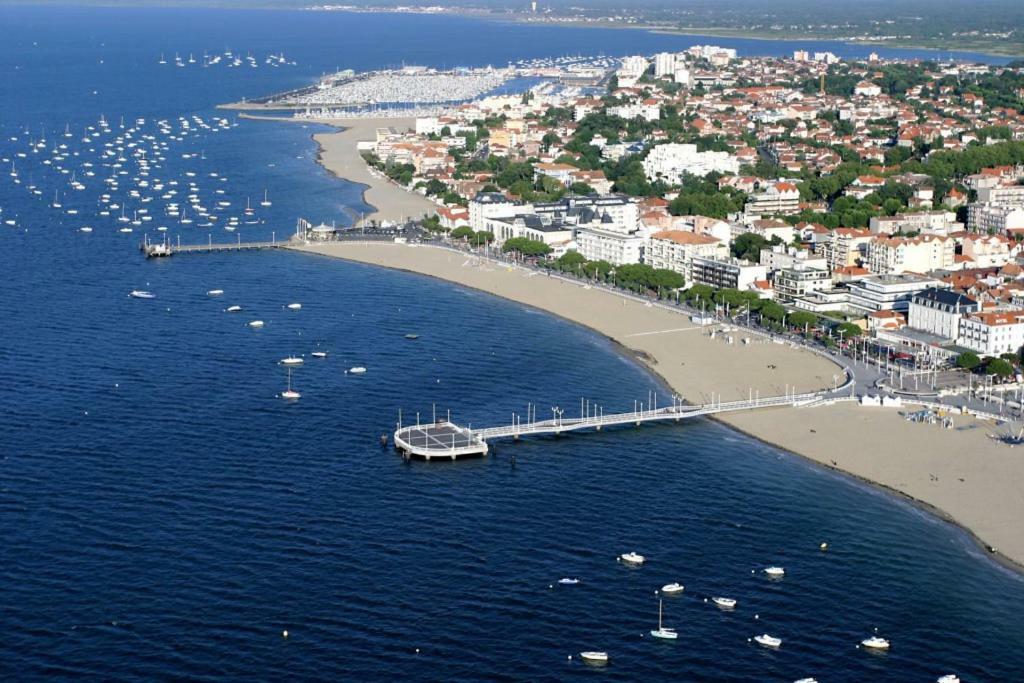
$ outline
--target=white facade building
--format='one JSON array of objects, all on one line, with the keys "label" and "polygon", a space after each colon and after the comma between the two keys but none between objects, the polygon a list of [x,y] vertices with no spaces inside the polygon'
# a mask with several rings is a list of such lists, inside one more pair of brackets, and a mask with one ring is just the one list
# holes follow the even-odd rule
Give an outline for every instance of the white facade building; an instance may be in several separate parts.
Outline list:
[{"label": "white facade building", "polygon": [[968,206],[968,229],[978,232],[1003,233],[1015,230],[1024,230],[1024,207],[1003,205],[974,203]]},{"label": "white facade building", "polygon": [[1024,344],[1024,310],[975,313],[967,316],[961,320],[960,337],[959,344],[981,354],[993,356],[1005,353],[1017,353]]},{"label": "white facade building", "polygon": [[673,53],[657,53],[654,59],[655,69],[654,73],[655,77],[660,78],[673,75],[676,69],[676,55]]},{"label": "white facade building", "polygon": [[695,144],[670,143],[654,146],[642,164],[648,179],[653,180],[660,178],[670,183],[678,183],[683,172],[702,177],[713,171],[736,174],[739,170],[739,162],[736,157],[726,152],[698,152]]},{"label": "white facade building", "polygon": [[575,236],[576,250],[588,260],[592,261],[603,260],[615,265],[640,263],[643,259],[646,240],[639,231],[628,231],[617,229],[607,229],[600,227],[584,227],[577,230]]},{"label": "white facade building", "polygon": [[955,261],[955,244],[952,238],[928,235],[917,238],[903,238],[877,237],[867,242],[867,268],[873,272],[881,274],[910,272],[925,273],[935,270],[953,268]]},{"label": "white facade building", "polygon": [[654,268],[667,269],[681,274],[688,282],[692,280],[691,265],[694,257],[717,259],[725,259],[728,255],[728,248],[725,243],[710,236],[682,230],[669,230],[653,234],[645,251],[644,262]]},{"label": "white facade building", "polygon": [[914,294],[909,305],[907,324],[911,328],[925,332],[957,343],[960,333],[961,319],[966,315],[980,311],[980,304],[972,298],[948,289],[930,288]]}]

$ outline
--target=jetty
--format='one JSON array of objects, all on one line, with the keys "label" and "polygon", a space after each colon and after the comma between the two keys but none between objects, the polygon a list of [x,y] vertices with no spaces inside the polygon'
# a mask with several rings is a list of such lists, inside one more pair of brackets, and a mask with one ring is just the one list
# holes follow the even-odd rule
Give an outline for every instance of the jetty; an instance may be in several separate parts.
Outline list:
[{"label": "jetty", "polygon": [[529,406],[526,423],[514,414],[509,424],[475,429],[454,424],[448,417],[420,425],[418,417],[415,425],[403,426],[400,419],[393,436],[395,447],[406,457],[413,456],[427,460],[440,458],[454,460],[461,457],[482,456],[489,452],[488,442],[500,439],[518,439],[525,436],[554,435],[585,430],[599,431],[606,427],[641,425],[650,422],[670,422],[732,412],[785,407],[807,407],[826,404],[838,400],[853,400],[851,380],[837,391],[823,391],[799,394],[794,393],[764,398],[753,396],[746,400],[724,402],[720,400],[698,405],[685,404],[676,396],[670,406],[658,407],[656,397],[647,408],[643,403],[637,402],[633,411],[606,414],[601,407],[581,402],[580,417],[565,417],[563,409],[552,407],[552,419],[536,420],[535,408]]},{"label": "jetty", "polygon": [[139,246],[140,251],[148,258],[158,258],[169,257],[176,254],[186,254],[209,253],[236,251],[246,251],[287,248],[290,244],[291,240],[276,240],[276,235],[272,234],[272,239],[268,241],[242,241],[239,235],[237,242],[213,242],[210,235],[206,244],[182,244],[179,235],[175,244],[165,239],[159,242],[150,241],[147,236]]}]

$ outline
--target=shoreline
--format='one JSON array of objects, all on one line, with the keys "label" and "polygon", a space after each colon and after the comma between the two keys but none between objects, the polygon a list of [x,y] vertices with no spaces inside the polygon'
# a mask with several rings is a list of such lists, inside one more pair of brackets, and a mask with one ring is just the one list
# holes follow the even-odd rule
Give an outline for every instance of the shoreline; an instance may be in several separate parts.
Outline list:
[{"label": "shoreline", "polygon": [[[783,409],[717,416],[714,420],[749,437],[909,503],[966,534],[984,556],[1019,575],[1024,574],[1024,539],[1015,531],[1024,500],[1007,482],[1024,481],[1024,463],[1014,463],[1008,455],[1014,451],[988,438],[973,417],[955,417],[956,431],[907,422],[892,409],[863,407],[849,403],[803,409]],[[734,345],[685,332],[693,327],[685,315],[636,302],[606,291],[583,287],[489,261],[468,265],[475,257],[441,248],[380,243],[328,243],[291,247],[294,251],[414,273],[489,293],[580,325],[610,341],[616,350],[642,365],[658,382],[677,392],[688,389],[684,397],[691,401],[717,383],[728,383],[737,367],[750,374],[751,385],[770,390],[775,383],[760,367],[761,353],[770,352],[801,390],[821,387],[821,366],[805,363],[808,356],[824,364],[832,362],[801,349],[769,343]],[[663,332],[677,338],[674,344],[650,343],[662,333],[639,337],[622,334],[622,327],[665,320],[672,315],[677,327]],[[974,467],[962,473],[957,466],[979,464],[961,459],[983,454],[1006,463],[981,477],[983,483],[966,489],[959,474],[970,474],[974,483]],[[700,367],[697,375],[670,365],[670,361],[698,356]],[[579,297],[599,299],[604,313],[593,320],[587,303]],[[921,451],[907,453],[914,440],[911,431],[926,437],[927,447]],[[516,285],[516,279],[547,284],[522,292]],[[863,448],[855,448],[855,438],[872,439],[879,442]],[[807,434],[826,434],[816,445],[807,443]],[[1006,519],[991,520],[993,508],[1001,511]],[[929,495],[928,484],[944,493]],[[735,390],[723,400],[740,397]],[[998,492],[989,484],[1004,483]],[[607,305],[621,299],[621,308]],[[941,473],[933,482],[931,469]],[[554,288],[563,296],[551,297]]]}]

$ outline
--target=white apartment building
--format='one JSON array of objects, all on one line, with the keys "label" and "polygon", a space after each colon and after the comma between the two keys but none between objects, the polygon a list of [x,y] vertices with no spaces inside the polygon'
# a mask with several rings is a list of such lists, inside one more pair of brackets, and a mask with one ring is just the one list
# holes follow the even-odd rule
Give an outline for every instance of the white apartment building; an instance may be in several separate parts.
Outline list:
[{"label": "white apartment building", "polygon": [[699,257],[692,257],[691,262],[691,282],[699,284],[703,284],[718,288],[730,288],[742,290],[747,290],[751,288],[755,281],[767,279],[767,270],[765,266],[734,259],[722,259]]},{"label": "white apartment building", "polygon": [[909,304],[907,323],[910,328],[923,331],[950,341],[957,344],[960,334],[961,319],[966,315],[980,311],[980,304],[972,298],[949,289],[929,288],[914,294]]},{"label": "white apartment building", "polygon": [[962,254],[973,261],[973,267],[987,268],[992,267],[1001,267],[1014,258],[1020,253],[1020,245],[1002,234],[989,235],[983,233],[979,234],[972,234],[962,240]]},{"label": "white apartment building", "polygon": [[480,193],[469,202],[469,222],[472,229],[479,232],[486,229],[485,223],[488,218],[502,216],[511,217],[518,213],[527,213],[531,211],[530,207],[513,201],[500,193]]},{"label": "white apartment building", "polygon": [[991,204],[1020,206],[1024,205],[1024,185],[996,185],[998,186],[979,188],[977,191],[977,198],[979,203],[987,203]]},{"label": "white apartment building", "polygon": [[640,101],[608,108],[608,113],[622,118],[628,120],[639,118],[649,121],[656,121],[660,119],[660,105],[655,101]]},{"label": "white apartment building", "polygon": [[952,238],[927,235],[922,237],[908,238],[876,237],[867,242],[866,267],[874,273],[882,274],[911,272],[925,273],[938,269],[953,268],[955,261],[955,244]]},{"label": "white apartment building", "polygon": [[894,216],[878,216],[870,218],[869,229],[873,234],[891,235],[898,232],[919,232],[944,236],[963,229],[963,224],[956,221],[956,214],[951,211],[925,211],[913,213],[898,214]]},{"label": "white apartment building", "polygon": [[769,272],[787,269],[809,269],[828,270],[828,262],[824,257],[811,255],[807,250],[780,245],[760,249],[759,263],[766,266]]},{"label": "white apartment building", "polygon": [[829,267],[833,271],[855,265],[863,258],[867,243],[873,238],[869,231],[850,228],[837,228],[831,232],[831,239],[823,244],[824,254]]},{"label": "white apartment building", "polygon": [[1024,230],[1024,206],[1015,206],[975,203],[968,206],[968,229],[977,232],[985,232],[997,234],[1015,230]]},{"label": "white apartment building", "polygon": [[939,280],[919,275],[906,273],[900,274],[875,275],[847,283],[848,299],[847,309],[859,312],[866,313],[883,310],[893,310],[906,313],[914,295],[923,290],[934,287],[943,287],[948,286]]},{"label": "white apartment building", "polygon": [[693,82],[692,75],[689,69],[685,68],[677,67],[673,75],[673,81],[676,83],[688,88],[692,87]]},{"label": "white apartment building", "polygon": [[994,356],[1004,353],[1017,353],[1024,344],[1024,310],[988,312],[973,313],[963,318],[960,324],[960,345],[970,349],[980,354]]},{"label": "white apartment building", "polygon": [[644,258],[645,245],[647,241],[639,231],[627,231],[619,229],[598,227],[583,227],[576,230],[575,236],[576,250],[588,260],[594,261],[603,260],[615,265],[640,263]]},{"label": "white apartment building", "polygon": [[695,144],[670,143],[654,146],[642,164],[648,179],[653,180],[660,178],[670,183],[677,183],[684,172],[701,177],[714,172],[738,174],[740,164],[736,157],[726,152],[698,152]]},{"label": "white apartment building", "polygon": [[832,287],[832,278],[828,270],[822,269],[800,268],[787,268],[775,272],[773,283],[776,294],[780,300],[787,301],[810,294],[814,292],[827,290]]},{"label": "white apartment building", "polygon": [[750,195],[743,211],[749,216],[757,216],[786,215],[800,213],[800,196],[798,188],[794,183],[784,182],[775,182],[760,192]]},{"label": "white apartment building", "polygon": [[681,274],[688,282],[692,281],[691,265],[694,257],[713,259],[723,259],[728,257],[728,248],[725,243],[713,237],[682,230],[670,230],[656,233],[652,235],[645,251],[644,262],[653,267],[671,270]]},{"label": "white apartment building", "polygon": [[676,54],[664,52],[656,54],[654,59],[655,69],[654,73],[655,77],[660,78],[673,75],[676,70],[677,59]]}]

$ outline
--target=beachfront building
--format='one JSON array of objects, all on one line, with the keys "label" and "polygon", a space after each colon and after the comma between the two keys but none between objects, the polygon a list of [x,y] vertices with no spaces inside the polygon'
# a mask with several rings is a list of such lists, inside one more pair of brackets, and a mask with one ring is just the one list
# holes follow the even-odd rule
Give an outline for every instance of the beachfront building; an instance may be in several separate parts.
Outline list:
[{"label": "beachfront building", "polygon": [[655,233],[651,236],[643,261],[654,268],[671,270],[680,274],[688,281],[692,281],[691,267],[693,258],[698,257],[713,259],[723,259],[728,257],[728,248],[726,243],[711,236],[680,230],[669,230]]},{"label": "beachfront building", "polygon": [[568,221],[582,225],[608,216],[610,222],[628,231],[633,231],[639,228],[640,222],[639,208],[636,199],[625,195],[603,195],[568,196],[554,202],[538,203],[532,206],[533,212],[539,214],[561,214],[567,217]]},{"label": "beachfront building", "polygon": [[759,258],[759,263],[766,266],[769,273],[785,269],[809,269],[828,270],[828,263],[824,257],[812,255],[808,250],[782,245],[761,248]]},{"label": "beachfront building", "polygon": [[960,334],[960,323],[964,316],[981,310],[980,304],[975,300],[963,294],[942,288],[929,288],[913,294],[908,308],[907,323],[909,327],[938,337],[956,344]]},{"label": "beachfront building", "polygon": [[575,234],[576,250],[588,260],[593,261],[603,260],[613,265],[634,264],[642,262],[645,251],[646,239],[639,230],[627,230],[610,223],[606,224],[577,228]]},{"label": "beachfront building", "polygon": [[726,152],[698,152],[695,144],[668,143],[653,147],[647,157],[642,163],[645,173],[649,180],[661,179],[670,183],[678,183],[684,173],[702,177],[712,172],[737,174],[739,170],[739,162],[736,157]]},{"label": "beachfront building", "polygon": [[866,257],[866,265],[871,272],[880,274],[909,272],[924,273],[934,270],[951,268],[954,264],[955,244],[952,238],[930,235],[913,238],[876,237],[867,242]]},{"label": "beachfront building", "polygon": [[1014,310],[1012,311],[982,312],[970,314],[961,319],[959,344],[980,354],[994,356],[1005,353],[1018,353],[1024,344],[1024,310]]},{"label": "beachfront building", "polygon": [[949,286],[938,280],[921,275],[905,273],[895,274],[874,275],[847,283],[848,299],[848,309],[866,314],[882,310],[893,310],[906,313],[914,295],[928,288]]},{"label": "beachfront building", "polygon": [[826,269],[800,267],[798,268],[786,268],[775,272],[773,282],[775,293],[780,301],[790,301],[796,298],[805,296],[814,292],[830,289],[833,283],[831,275]]},{"label": "beachfront building", "polygon": [[767,270],[765,266],[731,258],[718,258],[692,257],[690,266],[692,283],[703,284],[718,288],[730,288],[742,290],[751,289],[756,281],[767,279]]},{"label": "beachfront building", "polygon": [[526,214],[520,214],[510,217],[499,216],[487,219],[485,223],[485,230],[494,234],[494,245],[500,247],[507,239],[524,238],[541,242],[551,247],[556,251],[564,251],[565,246],[571,242],[575,228],[573,224],[566,222],[561,218],[548,215]]},{"label": "beachfront building", "polygon": [[744,207],[744,213],[749,216],[766,216],[795,214],[800,212],[800,196],[798,188],[794,183],[786,182],[777,182],[769,185],[760,192],[750,195]]},{"label": "beachfront building", "polygon": [[469,204],[469,225],[476,232],[486,230],[486,219],[503,216],[510,217],[523,210],[525,206],[510,199],[501,193],[495,192],[477,194]]}]

